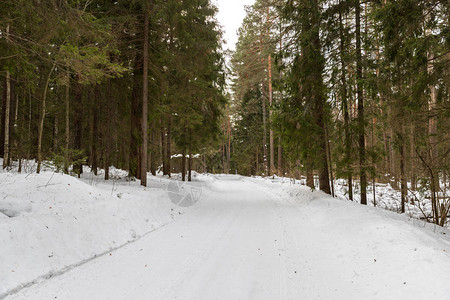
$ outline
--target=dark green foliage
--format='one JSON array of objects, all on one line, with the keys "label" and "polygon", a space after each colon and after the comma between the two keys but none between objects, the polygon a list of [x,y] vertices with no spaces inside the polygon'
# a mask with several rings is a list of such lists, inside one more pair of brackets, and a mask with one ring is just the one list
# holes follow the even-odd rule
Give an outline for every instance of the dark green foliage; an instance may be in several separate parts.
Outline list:
[{"label": "dark green foliage", "polygon": [[[170,119],[172,134],[169,142],[177,147],[171,151],[178,154],[185,146],[195,153],[214,155],[211,149],[217,148],[220,131],[219,123],[226,101],[223,95],[224,83],[223,59],[221,49],[221,34],[214,16],[217,10],[208,0],[176,1],[120,1],[114,2],[101,0],[87,1],[34,1],[4,1],[0,3],[0,31],[0,68],[4,79],[4,70],[9,70],[13,80],[14,89],[19,100],[17,130],[11,131],[13,158],[34,158],[36,154],[36,140],[42,93],[51,66],[55,63],[55,70],[51,75],[43,128],[42,153],[44,159],[55,159],[58,165],[69,160],[81,171],[82,159],[71,159],[71,149],[84,152],[87,159],[86,163],[95,168],[113,165],[131,171],[131,175],[139,177],[137,166],[141,156],[142,134],[140,119],[142,115],[143,8],[150,10],[149,35],[149,133],[149,163],[155,168],[161,164],[166,145],[160,145],[161,130],[168,131]],[[68,148],[60,148],[66,141],[65,120],[69,121]],[[65,91],[69,87],[69,112],[66,120]],[[11,34],[7,41],[4,32],[9,24]],[[14,109],[10,119],[14,120]],[[3,94],[5,87],[0,85]],[[66,159],[66,149],[69,155]]]}]

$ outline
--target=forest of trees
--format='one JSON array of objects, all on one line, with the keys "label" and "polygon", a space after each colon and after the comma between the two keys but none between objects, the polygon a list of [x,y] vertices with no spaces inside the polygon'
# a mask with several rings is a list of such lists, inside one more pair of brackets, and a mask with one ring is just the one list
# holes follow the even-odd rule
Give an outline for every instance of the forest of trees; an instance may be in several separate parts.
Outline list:
[{"label": "forest of trees", "polygon": [[341,0],[257,0],[253,6],[247,8],[247,15],[239,32],[239,40],[232,61],[234,95],[232,108],[235,125],[232,133],[230,165],[232,170],[242,174],[283,175],[293,177],[305,176],[307,185],[316,189],[314,177],[318,177],[320,191],[334,194],[333,180],[340,177],[347,181],[349,199],[353,199],[355,182],[359,190],[361,204],[368,204],[367,189],[377,182],[384,182],[401,191],[401,212],[405,212],[405,203],[416,200],[408,196],[408,191],[423,190],[432,202],[432,222],[443,226],[450,211],[450,202],[446,193],[450,174],[450,57],[449,2],[442,0],[383,0],[379,1]]},{"label": "forest of trees", "polygon": [[450,172],[450,55],[449,2],[444,0],[258,0],[247,10],[247,15],[239,31],[239,40],[227,66],[222,45],[222,31],[216,19],[217,8],[208,0],[139,0],[117,1],[91,0],[8,0],[0,2],[0,69],[1,83],[0,154],[5,169],[17,161],[20,171],[24,160],[36,159],[38,174],[44,161],[51,161],[65,173],[80,174],[86,164],[96,175],[99,168],[105,169],[104,178],[108,179],[110,166],[124,169],[146,186],[146,173],[182,173],[182,180],[191,180],[191,170],[249,175],[305,177],[307,185],[334,195],[334,179],[343,178],[347,182],[349,199],[353,199],[354,187],[358,188],[362,205],[368,203],[366,190],[377,182],[384,182],[401,191],[401,212],[410,198],[407,191],[420,189],[427,191],[432,205],[432,222],[443,226],[450,211],[450,201],[446,193]]},{"label": "forest of trees", "polygon": [[191,169],[191,154],[202,153],[203,170],[209,171],[208,166],[221,165],[213,159],[220,156],[220,126],[226,102],[224,94],[225,72],[221,41],[222,32],[215,18],[217,9],[207,0],[152,0],[115,1],[93,0],[51,0],[45,1],[9,0],[0,2],[0,59],[2,102],[1,117],[0,154],[5,169],[13,161],[18,161],[20,171],[23,159],[36,159],[39,174],[43,160],[53,161],[62,171],[80,174],[88,164],[97,175],[98,168],[105,168],[105,179],[109,179],[109,166],[129,170],[129,176],[141,179],[142,185],[146,185],[146,176],[140,176],[150,170],[154,175],[159,169],[169,176],[174,168],[171,164],[173,154],[182,154],[181,167]]}]

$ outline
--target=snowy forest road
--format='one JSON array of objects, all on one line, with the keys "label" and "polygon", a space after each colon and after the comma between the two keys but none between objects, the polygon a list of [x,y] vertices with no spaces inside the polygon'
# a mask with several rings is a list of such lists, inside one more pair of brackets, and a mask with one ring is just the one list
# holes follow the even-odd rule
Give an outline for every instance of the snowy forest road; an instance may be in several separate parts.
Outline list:
[{"label": "snowy forest road", "polygon": [[[299,201],[280,196],[269,188],[238,176],[229,176],[221,178],[203,192],[202,199],[181,217],[135,242],[65,273],[23,290],[7,299],[319,299],[398,299],[408,289],[408,295],[431,295],[414,282],[423,279],[419,269],[415,271],[409,255],[391,255],[379,247],[381,242],[370,243],[364,238],[360,239],[352,229],[342,230],[348,223],[333,227],[334,221],[341,221],[332,217],[341,207],[336,205],[337,211],[325,200],[322,209],[327,212],[320,216],[309,206],[315,195],[323,197],[322,193],[305,191],[297,197]],[[406,242],[403,246],[410,247],[412,243]]]}]

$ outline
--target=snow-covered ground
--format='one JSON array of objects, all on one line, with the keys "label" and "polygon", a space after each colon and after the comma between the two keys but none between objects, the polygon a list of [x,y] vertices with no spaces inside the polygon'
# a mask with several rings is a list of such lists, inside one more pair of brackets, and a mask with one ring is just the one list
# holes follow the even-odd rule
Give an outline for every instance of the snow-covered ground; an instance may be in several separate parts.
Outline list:
[{"label": "snow-covered ground", "polygon": [[[408,181],[408,187],[405,208],[405,214],[412,218],[423,220],[433,221],[433,216],[431,198],[430,192],[426,186],[417,185],[416,189],[411,189],[411,183]],[[400,213],[401,211],[401,190],[393,188],[390,183],[382,183],[376,182],[374,187],[371,181],[366,189],[368,206],[377,206],[387,210]],[[335,190],[335,196],[340,199],[349,201],[349,195],[347,181],[344,179],[336,179],[333,181]],[[448,182],[441,181],[438,195],[440,203],[450,208],[450,191]],[[275,176],[268,179],[275,182],[288,182],[306,185],[306,176],[298,180],[284,177]],[[353,180],[353,201],[360,203],[360,188],[358,180]],[[449,218],[443,227],[450,228],[450,220]],[[315,186],[319,186],[318,177],[315,177]]]},{"label": "snow-covered ground", "polygon": [[[431,196],[429,190],[419,185],[416,190],[411,189],[411,184],[408,182],[408,187],[405,208],[405,212],[409,217],[419,219],[427,219],[430,223],[433,219]],[[396,212],[401,212],[401,190],[395,189],[388,183],[375,183],[375,190],[372,183],[370,183],[367,189],[367,195],[368,205],[372,205]],[[348,201],[348,188],[346,180],[338,179],[334,181],[337,197]],[[438,195],[441,203],[448,207],[450,206],[450,190],[448,190],[446,183],[441,182],[441,189]],[[360,202],[360,191],[359,182],[354,182],[357,183],[353,186],[354,194],[354,201]],[[445,227],[449,227],[450,223],[447,221]]]},{"label": "snow-covered ground", "polygon": [[115,179],[107,182],[86,172],[82,180],[48,171],[38,174],[0,173],[0,212],[0,238],[0,298],[13,299],[450,299],[450,240],[448,231],[390,211],[336,199],[283,179],[246,178],[234,175],[197,175],[194,179],[202,184],[198,202],[187,208],[176,207],[168,197],[172,180],[149,176],[149,188],[140,187],[138,182],[126,180],[123,173],[115,169]]},{"label": "snow-covered ground", "polygon": [[141,187],[138,181],[127,181],[124,171],[112,170],[113,179],[106,182],[88,172],[81,180],[74,177],[48,171],[37,174],[18,174],[14,172],[0,172],[0,299],[7,294],[52,277],[120,247],[143,236],[156,229],[173,221],[173,219],[183,213],[183,209],[172,204],[167,198],[165,191],[170,180],[156,177],[150,178],[148,188]]}]

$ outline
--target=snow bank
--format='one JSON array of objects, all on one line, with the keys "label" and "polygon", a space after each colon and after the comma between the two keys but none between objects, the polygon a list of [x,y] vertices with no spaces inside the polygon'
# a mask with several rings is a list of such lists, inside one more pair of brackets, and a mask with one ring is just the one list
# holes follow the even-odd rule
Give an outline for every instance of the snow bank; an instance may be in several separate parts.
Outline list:
[{"label": "snow bank", "polygon": [[145,234],[170,222],[179,212],[167,198],[165,191],[168,180],[151,176],[148,188],[140,187],[138,181],[128,181],[121,177],[121,172],[112,170],[114,180],[106,182],[88,172],[81,181],[71,176],[45,171],[40,174],[19,174],[12,172],[0,172],[0,298],[11,292],[69,269],[136,239]]},{"label": "snow bank", "polygon": [[[286,200],[291,201],[294,212],[300,220],[307,220],[306,225],[298,229],[302,236],[307,236],[307,244],[303,255],[321,263],[313,267],[317,271],[311,275],[315,276],[328,286],[321,293],[321,298],[328,299],[450,299],[450,230],[413,218],[406,214],[399,214],[380,207],[364,206],[356,202],[347,201],[329,196],[320,191],[312,191],[307,187],[278,178],[274,179],[249,179],[262,189]],[[351,283],[350,286],[335,285],[337,276],[341,281]]]}]

